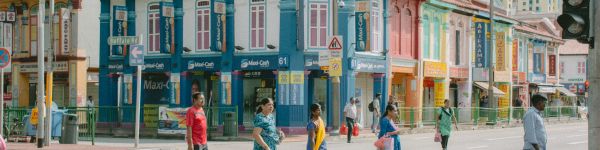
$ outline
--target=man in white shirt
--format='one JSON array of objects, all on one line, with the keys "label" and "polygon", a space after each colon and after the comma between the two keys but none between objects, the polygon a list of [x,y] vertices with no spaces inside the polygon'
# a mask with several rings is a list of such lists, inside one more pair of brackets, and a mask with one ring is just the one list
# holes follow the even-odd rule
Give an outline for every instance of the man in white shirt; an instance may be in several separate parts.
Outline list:
[{"label": "man in white shirt", "polygon": [[348,128],[347,141],[349,143],[351,143],[351,139],[353,131],[354,124],[357,117],[357,109],[355,104],[357,101],[357,99],[353,97],[352,97],[346,105],[344,109],[344,115],[346,118],[346,124]]},{"label": "man in white shirt", "polygon": [[532,95],[531,101],[534,107],[529,108],[529,109],[524,116],[523,123],[525,135],[524,133],[524,145],[523,150],[546,150],[547,136],[543,120],[541,113],[545,108],[545,103],[547,100],[546,98],[540,95]]}]

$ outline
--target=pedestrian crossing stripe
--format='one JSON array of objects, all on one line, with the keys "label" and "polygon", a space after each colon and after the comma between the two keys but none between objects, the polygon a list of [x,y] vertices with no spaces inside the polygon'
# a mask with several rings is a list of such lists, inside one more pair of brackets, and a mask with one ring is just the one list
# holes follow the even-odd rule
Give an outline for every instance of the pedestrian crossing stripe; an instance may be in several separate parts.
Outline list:
[{"label": "pedestrian crossing stripe", "polygon": [[328,49],[333,50],[340,50],[342,49],[342,45],[338,38],[338,36],[334,36],[330,41],[329,44]]}]

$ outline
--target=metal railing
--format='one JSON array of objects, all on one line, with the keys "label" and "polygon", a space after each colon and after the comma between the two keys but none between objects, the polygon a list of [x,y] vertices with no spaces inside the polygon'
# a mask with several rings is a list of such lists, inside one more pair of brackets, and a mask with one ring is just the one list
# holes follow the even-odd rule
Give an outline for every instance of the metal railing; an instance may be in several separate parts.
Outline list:
[{"label": "metal railing", "polygon": [[[458,124],[469,125],[492,125],[513,122],[516,120],[521,120],[526,112],[526,108],[520,107],[494,108],[472,107],[465,107],[461,108],[451,107],[452,111],[456,117]],[[423,126],[435,125],[437,118],[439,115],[439,107],[426,107],[422,108],[406,107],[400,107],[398,111],[397,124],[402,127],[415,128]],[[551,119],[563,120],[579,118],[578,117],[577,107],[573,106],[550,106],[545,108],[543,116],[547,121]]]}]

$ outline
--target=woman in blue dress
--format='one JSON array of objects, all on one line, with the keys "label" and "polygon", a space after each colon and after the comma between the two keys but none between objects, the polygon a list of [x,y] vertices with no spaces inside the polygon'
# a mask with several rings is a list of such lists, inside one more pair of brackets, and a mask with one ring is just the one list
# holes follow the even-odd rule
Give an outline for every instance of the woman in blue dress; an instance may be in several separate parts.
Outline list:
[{"label": "woman in blue dress", "polygon": [[259,107],[258,107],[256,116],[254,120],[253,139],[254,137],[254,150],[276,150],[276,145],[280,143],[280,141],[284,136],[282,132],[277,130],[275,124],[275,119],[272,113],[274,109],[274,104],[272,99],[268,98],[263,98],[259,103]]},{"label": "woman in blue dress", "polygon": [[379,138],[380,138],[387,135],[393,138],[394,146],[394,150],[401,150],[400,138],[399,135],[400,131],[398,129],[395,125],[393,119],[397,117],[397,111],[398,113],[396,106],[392,105],[388,105],[381,119],[380,124],[380,131],[378,137]]}]

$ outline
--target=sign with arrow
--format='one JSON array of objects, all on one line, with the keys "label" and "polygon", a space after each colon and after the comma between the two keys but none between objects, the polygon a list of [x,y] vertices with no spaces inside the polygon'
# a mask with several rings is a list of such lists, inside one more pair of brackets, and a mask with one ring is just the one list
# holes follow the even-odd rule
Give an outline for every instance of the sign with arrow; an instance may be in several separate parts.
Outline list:
[{"label": "sign with arrow", "polygon": [[130,66],[135,66],[144,65],[144,46],[142,45],[130,45],[130,50],[131,52],[129,54],[129,62]]}]

